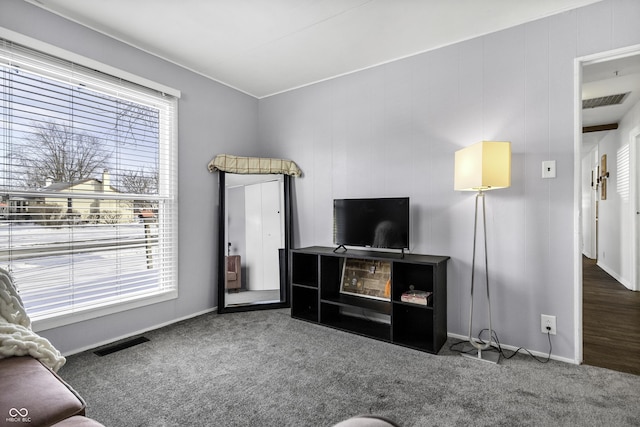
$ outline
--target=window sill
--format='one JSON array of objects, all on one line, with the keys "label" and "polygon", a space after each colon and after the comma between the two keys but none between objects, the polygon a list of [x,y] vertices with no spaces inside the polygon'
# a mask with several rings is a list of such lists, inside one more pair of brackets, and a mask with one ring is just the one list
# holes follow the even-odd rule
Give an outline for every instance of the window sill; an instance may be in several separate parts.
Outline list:
[{"label": "window sill", "polygon": [[152,295],[147,295],[141,296],[136,299],[129,299],[125,301],[114,302],[80,309],[69,310],[69,313],[58,313],[54,316],[48,317],[43,317],[32,321],[32,328],[34,332],[39,332],[92,319],[109,315],[146,306],[172,300],[178,297],[178,290],[165,291],[159,292]]}]

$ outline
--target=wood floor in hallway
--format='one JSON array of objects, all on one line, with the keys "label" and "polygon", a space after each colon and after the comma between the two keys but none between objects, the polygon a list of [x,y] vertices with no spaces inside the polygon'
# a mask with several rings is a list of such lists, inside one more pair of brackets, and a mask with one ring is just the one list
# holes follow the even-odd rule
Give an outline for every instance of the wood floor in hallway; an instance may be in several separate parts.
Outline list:
[{"label": "wood floor in hallway", "polygon": [[585,364],[602,367],[614,370],[640,375],[640,292],[630,291],[603,270],[596,265],[596,261],[583,257],[583,355]]}]

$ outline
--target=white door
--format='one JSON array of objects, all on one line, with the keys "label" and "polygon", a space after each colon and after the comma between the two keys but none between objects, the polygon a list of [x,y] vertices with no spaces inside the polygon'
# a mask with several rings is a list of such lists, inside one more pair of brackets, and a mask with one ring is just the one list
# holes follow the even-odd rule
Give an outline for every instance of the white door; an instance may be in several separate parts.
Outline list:
[{"label": "white door", "polygon": [[276,290],[280,288],[279,249],[284,247],[283,225],[280,202],[283,198],[280,192],[280,182],[276,181],[273,181],[262,184],[262,246],[264,266],[263,267],[263,290]]},{"label": "white door", "polygon": [[272,290],[280,288],[279,273],[279,254],[278,250],[284,246],[282,211],[280,204],[281,188],[279,180],[245,186],[246,231],[247,285],[248,290]]}]

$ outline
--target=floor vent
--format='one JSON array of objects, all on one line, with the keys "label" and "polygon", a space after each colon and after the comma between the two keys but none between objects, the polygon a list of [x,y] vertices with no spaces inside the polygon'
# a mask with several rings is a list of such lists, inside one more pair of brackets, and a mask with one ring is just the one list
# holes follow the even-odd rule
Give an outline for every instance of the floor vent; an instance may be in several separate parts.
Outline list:
[{"label": "floor vent", "polygon": [[150,341],[147,337],[138,337],[136,338],[130,339],[95,351],[94,354],[99,356],[103,356],[117,352],[134,346],[140,344]]},{"label": "floor vent", "polygon": [[630,92],[620,94],[616,94],[602,97],[587,99],[582,100],[582,109],[588,109],[607,106],[616,105],[622,104],[624,100],[629,94]]}]

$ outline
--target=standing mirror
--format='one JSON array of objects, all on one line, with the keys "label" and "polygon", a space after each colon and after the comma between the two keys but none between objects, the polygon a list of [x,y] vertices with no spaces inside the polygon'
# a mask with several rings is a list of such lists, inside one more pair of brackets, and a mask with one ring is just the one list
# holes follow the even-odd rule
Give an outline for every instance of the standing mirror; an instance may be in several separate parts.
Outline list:
[{"label": "standing mirror", "polygon": [[290,188],[291,176],[283,174],[244,174],[229,173],[219,170],[219,240],[218,309],[219,313],[288,307],[290,303],[287,283],[288,255],[291,240],[290,213]]}]

